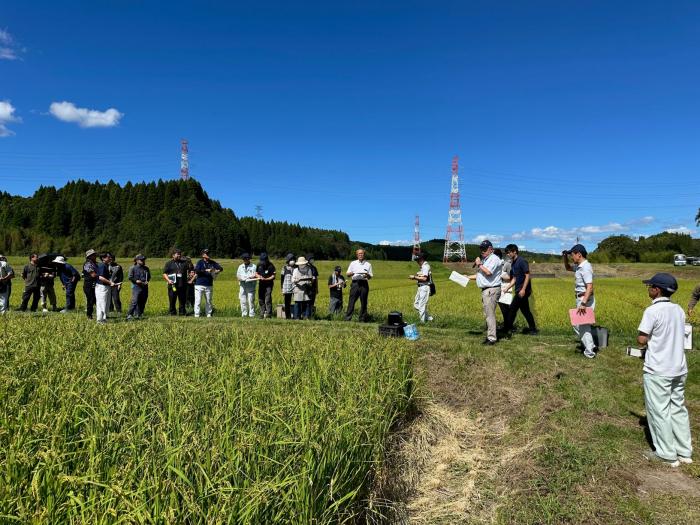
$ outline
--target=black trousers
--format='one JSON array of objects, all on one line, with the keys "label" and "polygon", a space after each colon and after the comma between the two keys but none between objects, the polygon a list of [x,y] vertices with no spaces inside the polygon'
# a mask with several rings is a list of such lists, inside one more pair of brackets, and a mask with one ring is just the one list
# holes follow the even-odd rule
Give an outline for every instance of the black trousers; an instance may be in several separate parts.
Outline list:
[{"label": "black trousers", "polygon": [[[188,287],[186,284],[178,284],[175,290],[172,289],[172,285],[168,286],[169,308],[169,312],[172,316],[178,313],[185,316],[186,312],[186,306]],[[176,304],[179,300],[179,307],[176,312]]]},{"label": "black trousers", "polygon": [[504,328],[507,331],[512,330],[518,311],[522,313],[528,324],[529,329],[532,331],[536,330],[536,326],[534,318],[529,305],[529,296],[520,297],[518,293],[515,293],[513,300],[509,308],[507,317]]},{"label": "black trousers", "polygon": [[363,280],[352,281],[349,295],[348,306],[345,316],[345,320],[351,320],[354,310],[355,304],[358,299],[360,300],[361,306],[359,317],[360,321],[367,321],[367,306],[369,289],[368,282]]},{"label": "black trousers", "polygon": [[120,297],[120,286],[112,287],[111,292],[110,311],[115,311],[121,313],[122,309],[122,305]]},{"label": "black trousers", "polygon": [[132,288],[132,294],[127,316],[131,316],[137,318],[143,315],[148,297],[148,288],[139,286],[137,285]]},{"label": "black trousers", "polygon": [[191,284],[187,283],[186,305],[192,307],[190,308],[194,308],[195,294],[195,284]]},{"label": "black trousers", "polygon": [[75,291],[76,283],[72,282],[68,282],[65,286],[66,302],[65,310],[74,310],[76,302],[75,295]]},{"label": "black trousers", "polygon": [[288,320],[292,318],[292,307],[291,305],[293,296],[292,292],[287,294],[283,294],[284,301],[284,305],[285,319],[289,319]]},{"label": "black trousers", "polygon": [[30,288],[25,288],[23,293],[21,302],[20,311],[26,311],[28,303],[30,298],[32,299],[31,310],[34,313],[37,309],[40,297],[40,286]]},{"label": "black trousers", "polygon": [[88,318],[92,318],[93,312],[95,305],[96,301],[95,290],[95,286],[93,282],[89,281],[84,281],[83,288],[84,293],[86,297],[86,314]]},{"label": "black trousers", "polygon": [[272,294],[273,286],[268,286],[258,285],[258,298],[261,314],[261,316],[266,317],[272,317]]}]

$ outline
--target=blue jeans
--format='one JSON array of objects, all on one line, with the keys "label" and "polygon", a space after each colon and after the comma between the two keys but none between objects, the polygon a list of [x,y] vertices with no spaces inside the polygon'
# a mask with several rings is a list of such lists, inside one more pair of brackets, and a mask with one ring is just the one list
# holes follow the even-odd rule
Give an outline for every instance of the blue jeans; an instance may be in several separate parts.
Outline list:
[{"label": "blue jeans", "polygon": [[310,301],[295,301],[294,306],[294,319],[307,319],[311,317],[311,305]]},{"label": "blue jeans", "polygon": [[74,310],[76,305],[75,298],[75,282],[70,282],[65,285],[65,291],[66,299],[65,310]]}]

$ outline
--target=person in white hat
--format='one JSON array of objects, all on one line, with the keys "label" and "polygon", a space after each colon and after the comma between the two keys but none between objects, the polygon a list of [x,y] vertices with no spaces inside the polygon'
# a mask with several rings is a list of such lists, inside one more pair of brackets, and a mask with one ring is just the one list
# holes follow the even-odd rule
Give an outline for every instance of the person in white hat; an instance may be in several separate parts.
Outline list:
[{"label": "person in white hat", "polygon": [[306,258],[300,255],[296,262],[296,266],[292,275],[292,281],[294,284],[294,290],[293,294],[295,303],[294,306],[294,319],[308,319],[311,317],[310,298],[313,291],[315,278]]},{"label": "person in white hat", "polygon": [[0,315],[3,314],[9,310],[9,299],[11,279],[15,277],[13,267],[7,262],[5,255],[0,255]]},{"label": "person in white hat", "polygon": [[52,262],[56,265],[58,272],[58,276],[66,295],[66,303],[64,309],[61,310],[61,313],[66,313],[75,310],[75,291],[77,284],[80,279],[80,274],[73,266],[67,263],[66,259],[62,256],[57,256]]}]

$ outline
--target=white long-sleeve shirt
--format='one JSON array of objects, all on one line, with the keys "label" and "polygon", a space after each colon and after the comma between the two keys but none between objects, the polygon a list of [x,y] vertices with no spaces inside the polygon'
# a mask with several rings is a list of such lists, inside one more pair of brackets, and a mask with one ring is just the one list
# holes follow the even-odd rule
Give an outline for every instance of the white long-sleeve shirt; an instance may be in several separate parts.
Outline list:
[{"label": "white long-sleeve shirt", "polygon": [[257,268],[255,264],[251,263],[247,265],[243,263],[238,266],[237,272],[237,278],[241,287],[247,292],[254,291],[256,286],[256,280],[247,281],[250,279],[253,279],[255,276]]}]

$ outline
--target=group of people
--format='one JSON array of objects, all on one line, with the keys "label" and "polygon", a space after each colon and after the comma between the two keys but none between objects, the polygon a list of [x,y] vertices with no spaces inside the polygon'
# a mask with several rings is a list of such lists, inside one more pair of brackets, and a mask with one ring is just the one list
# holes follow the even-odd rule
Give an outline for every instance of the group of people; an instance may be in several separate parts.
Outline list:
[{"label": "group of people", "polygon": [[[58,277],[65,292],[65,307],[59,311],[65,313],[75,310],[75,294],[79,281],[83,280],[83,289],[86,299],[86,316],[92,320],[94,312],[98,323],[106,323],[109,311],[122,312],[120,292],[124,282],[124,269],[116,261],[114,254],[107,252],[99,254],[91,248],[86,254],[81,273],[61,255],[40,264],[39,255],[33,252],[21,272],[24,288],[19,310],[36,312],[41,301],[42,311],[48,311],[48,306],[58,312],[53,281]],[[195,317],[212,316],[214,311],[213,300],[214,279],[224,268],[211,258],[208,249],[201,250],[201,259],[195,263],[176,248],[163,268],[162,278],[166,282],[170,315],[189,315],[188,307]],[[312,254],[296,257],[291,253],[286,256],[280,279],[284,304],[283,310],[285,319],[310,319],[315,311],[315,301],[319,291],[319,273]],[[261,318],[272,318],[272,292],[278,270],[263,251],[257,264],[252,263],[250,254],[243,253],[236,273],[242,317],[256,317],[256,288]],[[357,299],[361,304],[359,320],[367,321],[368,281],[373,277],[372,266],[365,258],[365,251],[361,249],[356,252],[357,260],[351,262],[346,274],[351,280],[349,302],[344,318],[351,321]],[[140,254],[133,258],[133,265],[128,270],[126,280],[131,286],[131,295],[126,320],[140,319],[144,312],[152,276],[144,255]],[[343,291],[346,287],[346,279],[339,265],[328,278],[329,300],[329,314],[336,315],[343,312]],[[0,255],[0,314],[8,311],[12,280],[16,274],[4,256]]]},{"label": "group of people", "polygon": [[[648,459],[674,467],[691,463],[692,447],[688,412],[685,404],[684,393],[688,370],[684,347],[686,314],[680,306],[670,302],[670,297],[679,289],[676,279],[668,273],[658,273],[644,282],[652,303],[644,312],[638,328],[637,341],[644,351],[643,381],[647,419],[654,448],[643,455]],[[486,240],[480,244],[481,256],[474,261],[478,272],[472,276],[481,290],[483,310],[487,325],[487,336],[483,344],[494,345],[498,339],[495,312],[499,297],[513,289],[514,295],[511,300],[500,303],[509,305],[503,311],[505,336],[510,334],[518,311],[522,312],[528,324],[527,333],[536,335],[537,329],[528,302],[532,289],[528,264],[519,254],[516,245],[508,245],[505,250],[508,260],[504,262],[494,249],[490,241]],[[574,290],[577,313],[584,314],[588,308],[594,309],[596,304],[593,282],[593,268],[587,257],[587,250],[583,245],[577,244],[561,253],[566,270],[574,273]],[[581,342],[584,356],[590,359],[596,358],[597,349],[590,324],[578,324],[573,327]],[[690,316],[700,299],[700,284],[692,292],[687,312]]]}]

